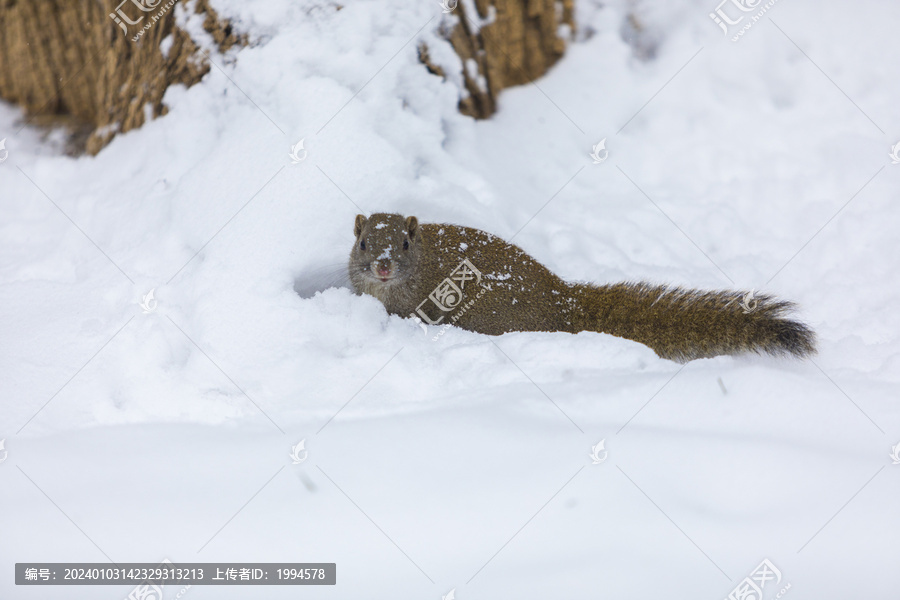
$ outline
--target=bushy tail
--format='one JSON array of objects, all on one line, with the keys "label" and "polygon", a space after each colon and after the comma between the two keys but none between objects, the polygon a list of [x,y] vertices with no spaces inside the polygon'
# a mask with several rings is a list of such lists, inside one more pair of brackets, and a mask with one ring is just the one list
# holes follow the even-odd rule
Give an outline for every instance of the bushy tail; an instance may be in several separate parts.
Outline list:
[{"label": "bushy tail", "polygon": [[816,353],[814,332],[803,323],[783,317],[794,308],[794,303],[777,300],[771,296],[733,291],[697,291],[639,283],[621,283],[604,286],[580,285],[588,320],[585,328],[633,340],[649,346],[661,357],[680,362],[726,354],[751,352],[804,357]]}]

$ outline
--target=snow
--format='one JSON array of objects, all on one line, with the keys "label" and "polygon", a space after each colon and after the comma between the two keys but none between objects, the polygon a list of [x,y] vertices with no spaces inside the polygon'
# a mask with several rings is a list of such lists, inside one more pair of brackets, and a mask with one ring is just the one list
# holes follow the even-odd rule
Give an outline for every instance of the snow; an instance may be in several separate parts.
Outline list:
[{"label": "snow", "polygon": [[[251,38],[250,46],[220,55],[201,84],[167,90],[168,115],[118,137],[96,157],[65,157],[60,137],[25,126],[19,109],[0,103],[0,134],[10,155],[0,166],[0,358],[0,436],[9,455],[0,465],[0,598],[124,598],[131,587],[14,587],[14,561],[300,561],[337,563],[337,586],[301,590],[309,598],[458,597],[723,598],[766,557],[780,569],[786,598],[896,598],[900,586],[896,560],[900,469],[888,455],[900,439],[900,338],[896,191],[900,173],[887,154],[900,137],[896,106],[900,89],[892,52],[900,6],[883,2],[778,2],[735,43],[709,18],[715,3],[688,1],[644,7],[657,50],[655,60],[640,61],[618,34],[629,2],[577,2],[577,40],[550,73],[533,84],[503,91],[495,117],[478,123],[457,113],[459,86],[428,74],[415,55],[419,40],[445,66],[455,55],[436,33],[442,17],[439,2],[310,2],[213,0],[215,8]],[[387,315],[377,299],[352,295],[345,284],[354,215],[393,212],[483,229],[510,240],[569,281],[643,280],[689,287],[751,289],[792,299],[820,336],[820,354],[810,361],[722,357],[680,365],[659,359],[645,346],[601,334],[515,333],[494,338]],[[185,598],[244,598],[247,589],[193,586]],[[178,18],[211,50],[198,18],[177,4]],[[286,587],[253,588],[253,597],[286,598],[302,593]],[[310,458],[293,466],[290,449],[303,439]],[[589,150],[606,137],[607,161],[595,165]],[[603,439],[609,459],[592,465],[591,450]],[[300,139],[309,153],[295,165],[289,151]],[[158,304],[146,313],[140,304],[151,289]]]}]

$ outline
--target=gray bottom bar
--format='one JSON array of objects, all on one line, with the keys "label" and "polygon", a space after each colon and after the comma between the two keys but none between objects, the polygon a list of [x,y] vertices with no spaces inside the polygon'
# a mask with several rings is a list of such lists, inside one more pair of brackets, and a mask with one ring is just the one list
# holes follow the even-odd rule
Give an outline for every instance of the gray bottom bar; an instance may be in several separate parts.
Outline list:
[{"label": "gray bottom bar", "polygon": [[15,563],[15,585],[141,585],[149,588],[185,585],[336,585],[336,563],[183,563],[175,564],[168,560],[158,563]]}]

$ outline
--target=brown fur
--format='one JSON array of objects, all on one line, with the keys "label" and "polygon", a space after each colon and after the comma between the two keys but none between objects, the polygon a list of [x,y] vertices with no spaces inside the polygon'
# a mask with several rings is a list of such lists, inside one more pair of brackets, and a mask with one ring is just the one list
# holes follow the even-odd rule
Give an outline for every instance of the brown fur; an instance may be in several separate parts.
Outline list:
[{"label": "brown fur", "polygon": [[[742,305],[746,294],[735,291],[695,291],[645,283],[621,283],[598,286],[565,282],[516,246],[481,230],[446,224],[419,224],[415,217],[379,213],[367,218],[358,214],[354,228],[356,241],[349,260],[349,276],[355,292],[376,296],[391,314],[416,317],[419,308],[428,322],[452,323],[468,330],[493,335],[514,331],[597,331],[637,341],[650,347],[661,357],[681,362],[718,355],[751,352],[803,357],[815,352],[815,334],[804,324],[784,317],[795,305],[764,295],[756,296],[752,302]],[[429,294],[449,277],[465,258],[481,273],[480,286],[473,281],[464,282],[462,303],[446,313],[429,300]]]}]

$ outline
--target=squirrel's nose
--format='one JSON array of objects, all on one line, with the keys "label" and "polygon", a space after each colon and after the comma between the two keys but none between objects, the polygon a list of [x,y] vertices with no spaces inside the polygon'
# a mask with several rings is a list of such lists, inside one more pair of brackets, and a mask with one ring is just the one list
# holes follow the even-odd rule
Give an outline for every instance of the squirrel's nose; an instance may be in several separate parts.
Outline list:
[{"label": "squirrel's nose", "polygon": [[388,277],[391,273],[391,269],[389,265],[379,264],[376,269],[377,274],[382,277]]}]

